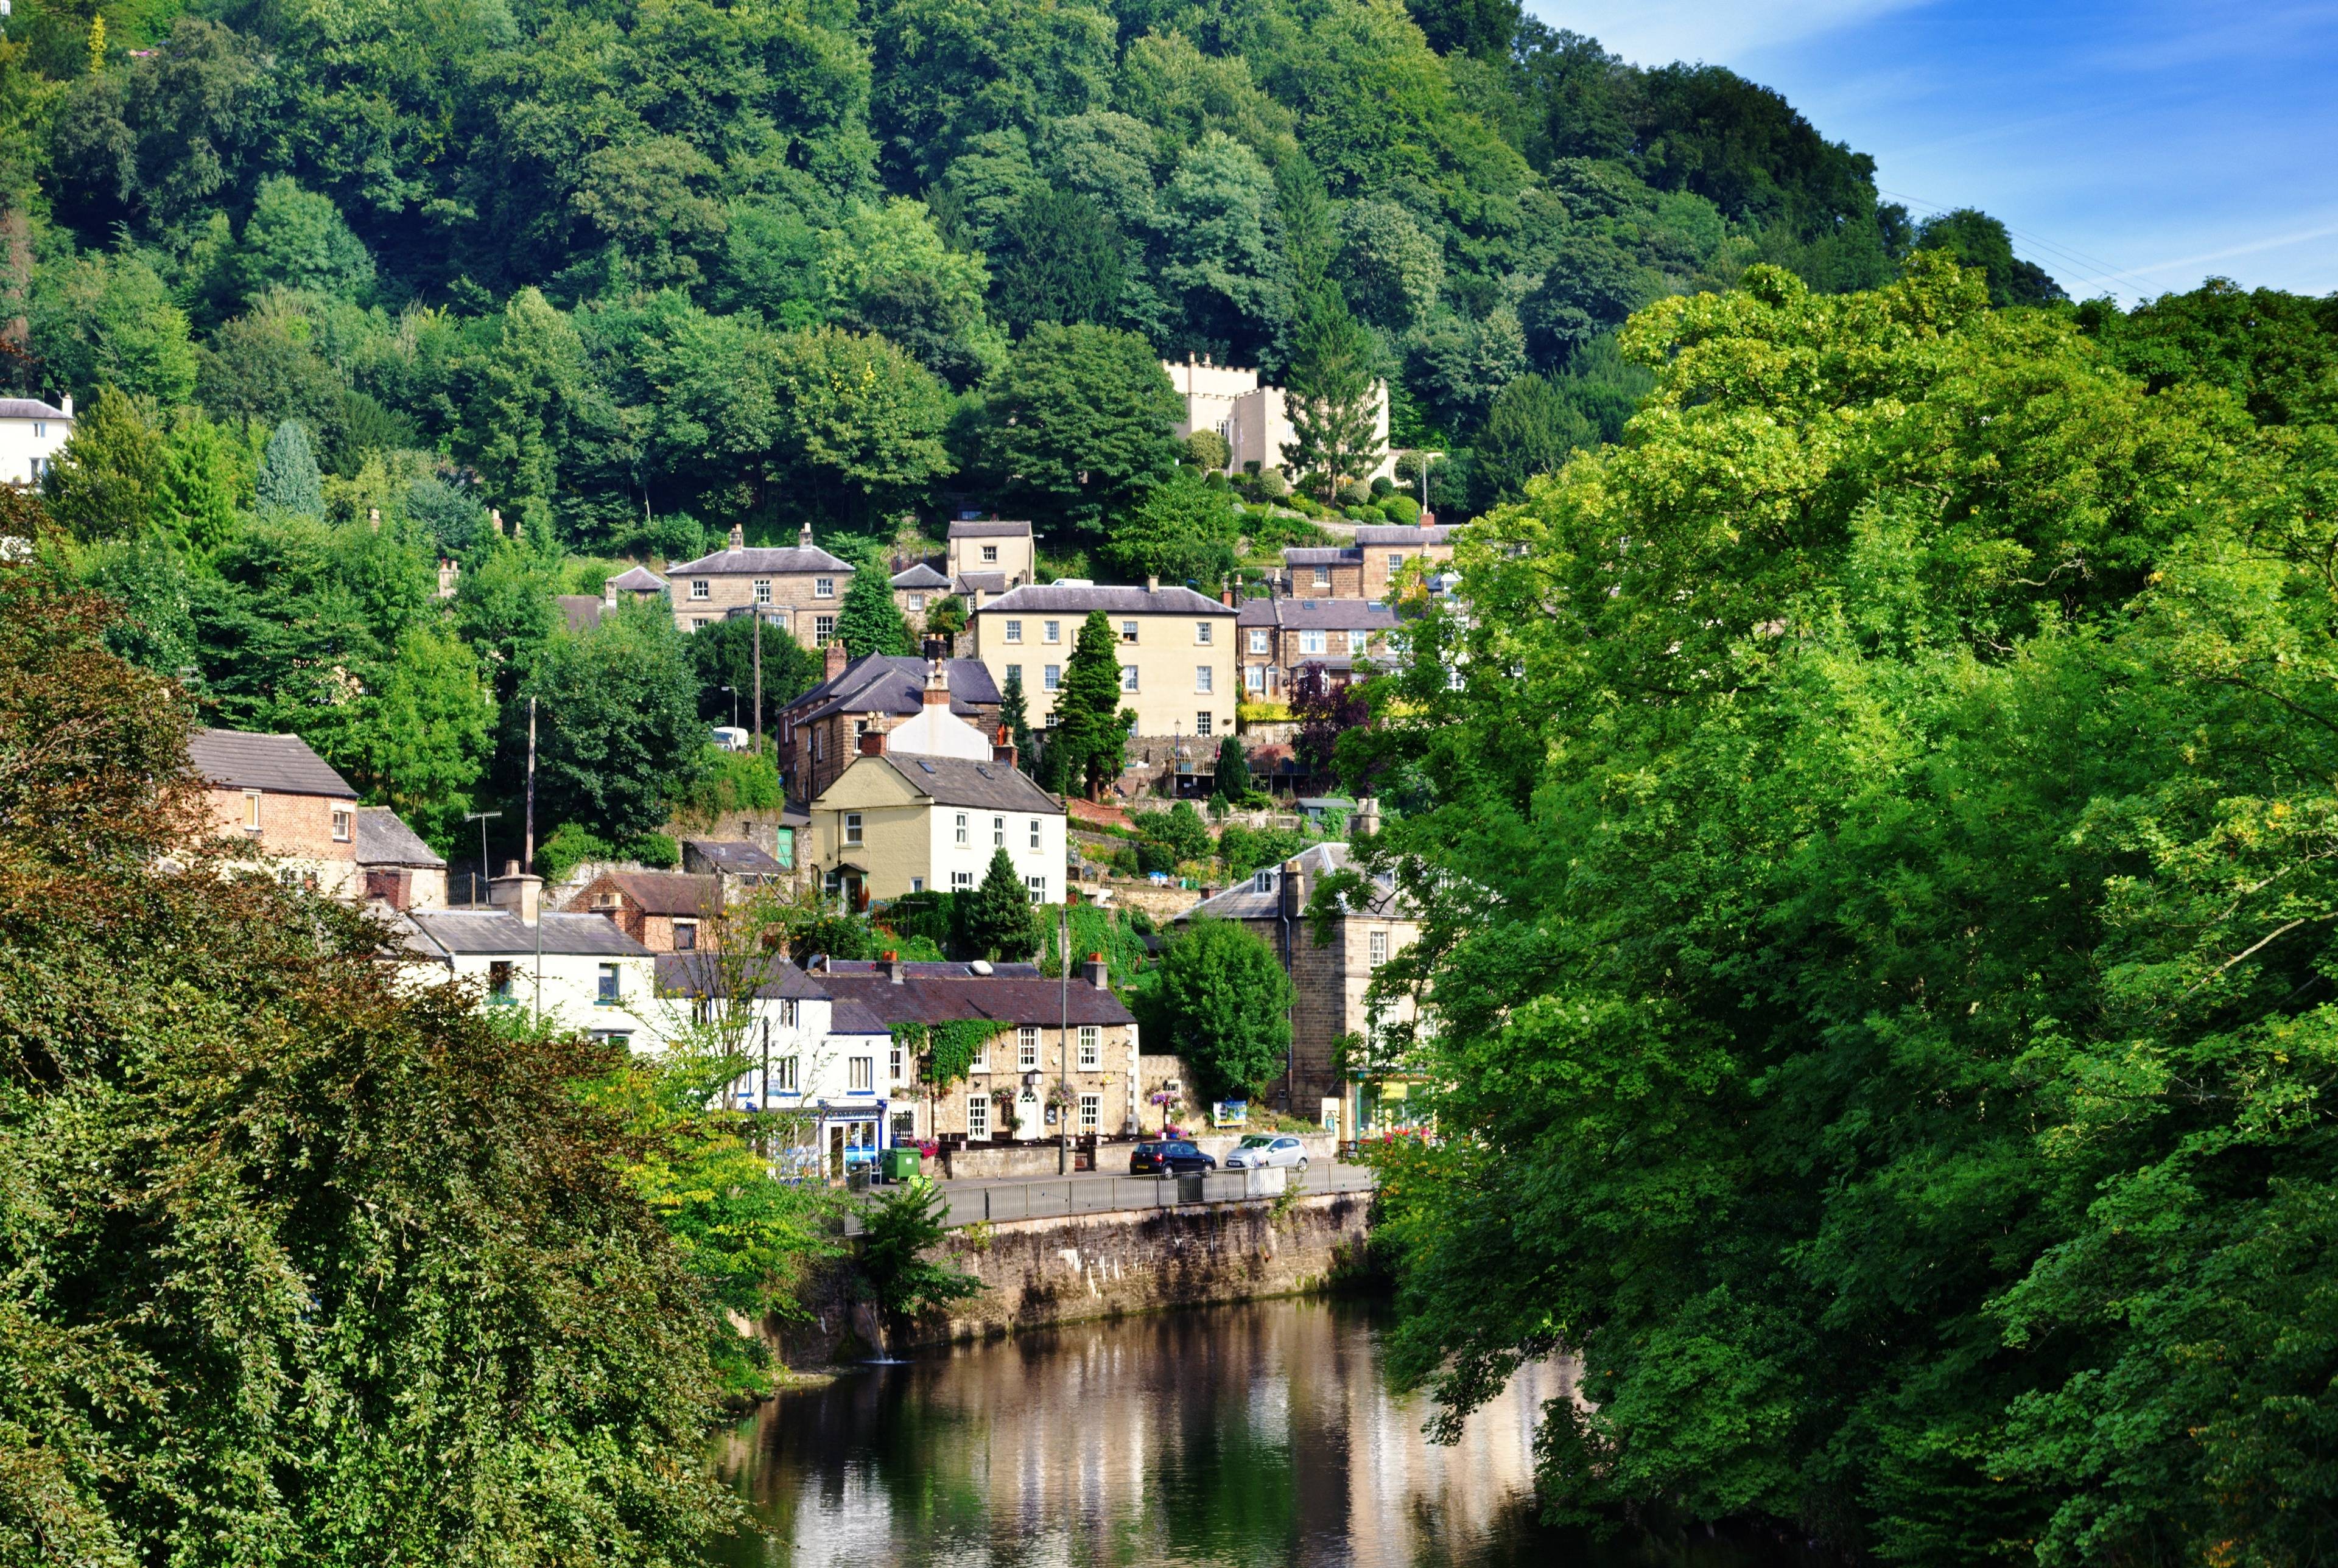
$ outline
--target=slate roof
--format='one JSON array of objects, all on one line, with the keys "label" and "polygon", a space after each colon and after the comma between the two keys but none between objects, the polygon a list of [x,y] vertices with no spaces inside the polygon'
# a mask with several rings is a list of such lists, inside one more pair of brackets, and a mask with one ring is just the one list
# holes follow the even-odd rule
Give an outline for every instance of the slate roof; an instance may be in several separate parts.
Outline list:
[{"label": "slate roof", "polygon": [[388,807],[359,807],[355,829],[355,858],[359,865],[385,865],[444,868],[447,863]]},{"label": "slate roof", "polygon": [[36,420],[62,420],[71,418],[62,409],[37,399],[17,398],[0,398],[0,418]]},{"label": "slate roof", "polygon": [[[538,946],[538,927],[530,927],[512,910],[409,911],[407,917],[434,948],[449,955],[513,956],[532,956]],[[618,957],[649,956],[651,952],[600,914],[545,913],[540,918],[542,951],[547,954]]]},{"label": "slate roof", "polygon": [[1015,766],[1004,762],[933,756],[886,753],[881,759],[914,788],[941,806],[966,807],[988,810],[1063,815],[1063,805]]},{"label": "slate roof", "polygon": [[854,998],[832,998],[830,1018],[830,1032],[834,1034],[890,1035],[889,1022],[874,1007]]},{"label": "slate roof", "polygon": [[890,585],[896,589],[909,590],[947,589],[951,582],[948,576],[925,562],[918,562],[890,578]]},{"label": "slate roof", "polygon": [[597,595],[555,595],[555,602],[565,618],[567,628],[571,632],[581,632],[595,629],[601,622],[604,602]]},{"label": "slate roof", "polygon": [[956,591],[967,594],[981,593],[1002,594],[1007,590],[1007,574],[1002,572],[960,573],[956,580]]},{"label": "slate roof", "polygon": [[752,980],[756,997],[763,999],[817,999],[826,995],[801,969],[781,954],[765,956],[759,971],[742,966],[726,974],[722,956],[705,951],[662,956],[656,960],[655,976],[658,994],[672,996],[705,995],[712,990]]},{"label": "slate roof", "polygon": [[[1281,865],[1261,868],[1269,880],[1266,890],[1257,888],[1256,875],[1176,916],[1179,922],[1199,915],[1225,919],[1272,919],[1281,916]],[[1346,867],[1350,858],[1350,846],[1340,841],[1313,844],[1296,857],[1310,876],[1319,878]],[[1381,880],[1363,916],[1383,918],[1406,918],[1391,880]]]},{"label": "slate roof", "polygon": [[1009,1024],[1030,1024],[1054,1027],[1061,1019],[1066,1001],[1070,1024],[1128,1024],[1135,1018],[1111,990],[1098,988],[1076,977],[1067,988],[1027,965],[1001,965],[993,975],[976,975],[964,965],[904,965],[904,978],[896,984],[876,965],[837,965],[827,970],[814,970],[810,978],[835,1001],[840,1025],[849,1003],[867,1010],[886,1026],[898,1023],[930,1024],[984,1017]]},{"label": "slate roof", "polygon": [[1355,564],[1361,563],[1361,549],[1347,547],[1285,547],[1282,553],[1285,565]]},{"label": "slate roof", "polygon": [[[929,665],[920,657],[870,654],[849,663],[843,671],[788,705],[799,724],[839,713],[871,713],[914,714],[921,706]],[[979,660],[953,658],[947,662],[953,713],[962,717],[980,717],[985,707],[994,708],[1002,701],[989,670]]]},{"label": "slate roof", "polygon": [[721,550],[690,562],[669,566],[668,577],[698,576],[749,573],[775,575],[811,573],[850,575],[854,569],[851,564],[819,547],[753,547]]},{"label": "slate roof", "polygon": [[1301,630],[1392,630],[1398,623],[1393,609],[1383,602],[1341,598],[1288,598],[1247,600],[1241,607],[1238,623],[1243,626],[1271,626]]},{"label": "slate roof", "polygon": [[666,579],[643,566],[635,565],[610,581],[606,587],[613,587],[621,592],[642,593],[645,593],[665,591],[669,585]]},{"label": "slate roof", "polygon": [[684,841],[684,847],[724,872],[741,875],[781,875],[786,869],[771,856],[749,841],[693,838]]},{"label": "slate roof", "polygon": [[716,879],[710,876],[664,871],[644,872],[609,872],[595,879],[594,886],[605,881],[648,915],[693,916],[710,916],[719,907],[720,896]]},{"label": "slate roof", "polygon": [[1354,534],[1358,545],[1366,547],[1412,544],[1443,545],[1451,544],[1459,524],[1438,524],[1426,527],[1412,525],[1359,526]]},{"label": "slate roof", "polygon": [[299,736],[250,733],[209,729],[197,731],[189,740],[189,758],[193,769],[212,784],[231,788],[355,799],[358,793]]},{"label": "slate roof", "polygon": [[1032,524],[1027,520],[963,520],[950,523],[947,537],[953,538],[1028,537],[1033,533]]},{"label": "slate roof", "polygon": [[1016,612],[1082,614],[1099,609],[1109,614],[1149,613],[1234,615],[1234,609],[1184,585],[1149,589],[1140,586],[1075,586],[1027,584],[1015,589],[977,612],[984,615]]}]

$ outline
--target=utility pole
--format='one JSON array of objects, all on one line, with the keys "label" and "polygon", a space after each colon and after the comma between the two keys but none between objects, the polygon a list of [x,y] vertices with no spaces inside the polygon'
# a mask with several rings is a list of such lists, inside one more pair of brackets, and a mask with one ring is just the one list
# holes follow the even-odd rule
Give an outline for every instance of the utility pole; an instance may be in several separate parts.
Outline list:
[{"label": "utility pole", "polygon": [[1071,1169],[1070,1138],[1071,1102],[1068,1091],[1068,993],[1071,961],[1068,941],[1068,902],[1059,906],[1059,951],[1061,973],[1059,985],[1059,1174],[1068,1174]]},{"label": "utility pole", "polygon": [[525,818],[524,855],[521,866],[522,873],[531,873],[535,838],[534,828],[534,789],[535,780],[537,732],[537,700],[531,694],[528,704],[528,739],[525,793]]},{"label": "utility pole", "polygon": [[465,819],[479,821],[481,836],[481,850],[480,871],[473,877],[472,906],[476,906],[476,894],[478,883],[482,877],[492,878],[491,866],[488,858],[486,820],[500,818],[500,811],[465,813]]},{"label": "utility pole", "polygon": [[752,649],[753,678],[753,738],[755,753],[760,757],[762,752],[762,715],[761,711],[762,677],[762,662],[761,650],[761,630],[762,623],[762,613],[760,607],[751,607],[753,619]]}]

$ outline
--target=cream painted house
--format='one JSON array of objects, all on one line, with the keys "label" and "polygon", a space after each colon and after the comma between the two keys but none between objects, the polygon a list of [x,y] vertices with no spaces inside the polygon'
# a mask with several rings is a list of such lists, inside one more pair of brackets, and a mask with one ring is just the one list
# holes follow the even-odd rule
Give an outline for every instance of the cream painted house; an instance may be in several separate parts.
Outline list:
[{"label": "cream painted house", "polygon": [[1213,737],[1233,732],[1239,698],[1235,609],[1186,587],[1100,587],[1061,582],[1016,589],[976,612],[972,621],[977,655],[1002,691],[1010,676],[1019,671],[1029,720],[1035,727],[1049,723],[1059,685],[1081,628],[1091,612],[1103,611],[1115,631],[1122,678],[1123,705],[1137,714],[1133,734],[1144,737]]},{"label": "cream painted house", "polygon": [[405,960],[442,968],[449,979],[478,984],[487,1008],[516,1008],[640,1052],[658,1048],[669,1024],[654,999],[654,956],[599,914],[560,914],[541,910],[541,877],[519,872],[516,861],[490,883],[494,908],[409,910],[401,917]]},{"label": "cream painted house", "polygon": [[[971,890],[980,884],[997,850],[1006,849],[1034,904],[1061,900],[1067,865],[1065,807],[1005,759],[901,751],[893,747],[897,732],[866,737],[866,750],[810,806],[812,864],[825,889],[858,906],[913,892]],[[918,720],[978,731],[931,707]]]}]

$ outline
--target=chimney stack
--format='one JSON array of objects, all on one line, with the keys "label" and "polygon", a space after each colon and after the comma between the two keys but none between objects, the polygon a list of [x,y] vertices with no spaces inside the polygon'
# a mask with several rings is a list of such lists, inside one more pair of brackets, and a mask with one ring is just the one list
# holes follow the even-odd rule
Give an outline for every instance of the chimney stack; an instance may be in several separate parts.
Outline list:
[{"label": "chimney stack", "polygon": [[504,537],[504,524],[499,509],[490,508],[490,524],[495,535],[499,538]]},{"label": "chimney stack", "polygon": [[806,521],[801,525],[799,537],[800,548],[807,550],[813,548],[813,532],[810,522]]},{"label": "chimney stack", "polygon": [[1282,908],[1284,916],[1294,919],[1304,914],[1308,906],[1311,889],[1303,858],[1294,857],[1283,864],[1279,880]]},{"label": "chimney stack", "polygon": [[902,962],[897,950],[888,950],[882,954],[882,967],[890,984],[900,985],[904,977]]},{"label": "chimney stack", "polygon": [[848,651],[840,639],[832,637],[824,649],[824,679],[832,680],[843,673],[849,662]]},{"label": "chimney stack", "polygon": [[859,754],[864,756],[883,756],[886,750],[886,737],[883,731],[872,730],[858,737],[857,748]]},{"label": "chimney stack", "polygon": [[618,592],[615,585],[615,578],[614,575],[604,581],[604,605],[613,606],[617,603]]},{"label": "chimney stack", "polygon": [[923,704],[928,707],[939,705],[947,709],[951,701],[947,662],[938,654],[938,642],[928,642],[927,648],[929,663],[923,693]]},{"label": "chimney stack", "polygon": [[1222,587],[1221,599],[1222,605],[1232,608],[1235,605],[1235,597],[1232,586]]},{"label": "chimney stack", "polygon": [[534,927],[540,920],[542,878],[533,874],[522,872],[517,859],[506,860],[505,872],[490,880],[490,899],[493,906],[516,912],[526,926]]},{"label": "chimney stack", "polygon": [[378,507],[369,507],[368,516],[369,532],[378,534],[380,527],[380,513]]},{"label": "chimney stack", "polygon": [[994,743],[992,750],[994,763],[1000,764],[1011,769],[1017,766],[1018,754],[1017,747],[1010,742]]},{"label": "chimney stack", "polygon": [[60,411],[64,417],[69,420],[74,417],[74,399],[69,393],[61,396]]},{"label": "chimney stack", "polygon": [[734,523],[729,532],[727,547],[731,551],[742,551],[745,547],[742,524]]},{"label": "chimney stack", "polygon": [[1108,969],[1101,953],[1091,953],[1082,966],[1082,977],[1088,984],[1099,990],[1108,989]]},{"label": "chimney stack", "polygon": [[1145,585],[1147,593],[1156,593],[1159,589],[1159,578],[1155,575],[1148,574],[1145,581]]}]

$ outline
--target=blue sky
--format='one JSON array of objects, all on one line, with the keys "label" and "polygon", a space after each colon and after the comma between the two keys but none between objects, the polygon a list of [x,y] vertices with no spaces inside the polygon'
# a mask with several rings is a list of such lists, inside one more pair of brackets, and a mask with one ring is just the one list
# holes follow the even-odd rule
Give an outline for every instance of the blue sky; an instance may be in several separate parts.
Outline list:
[{"label": "blue sky", "polygon": [[1611,51],[1644,65],[1681,59],[1723,64],[1781,92],[1826,136],[1876,157],[1879,187],[1915,212],[1976,205],[2008,223],[2019,253],[2047,268],[2076,299],[2110,293],[2124,300],[2195,286],[2207,275],[2319,295],[2338,286],[2338,0],[2249,5],[2089,0],[1528,0],[1545,23],[1596,37]]}]

